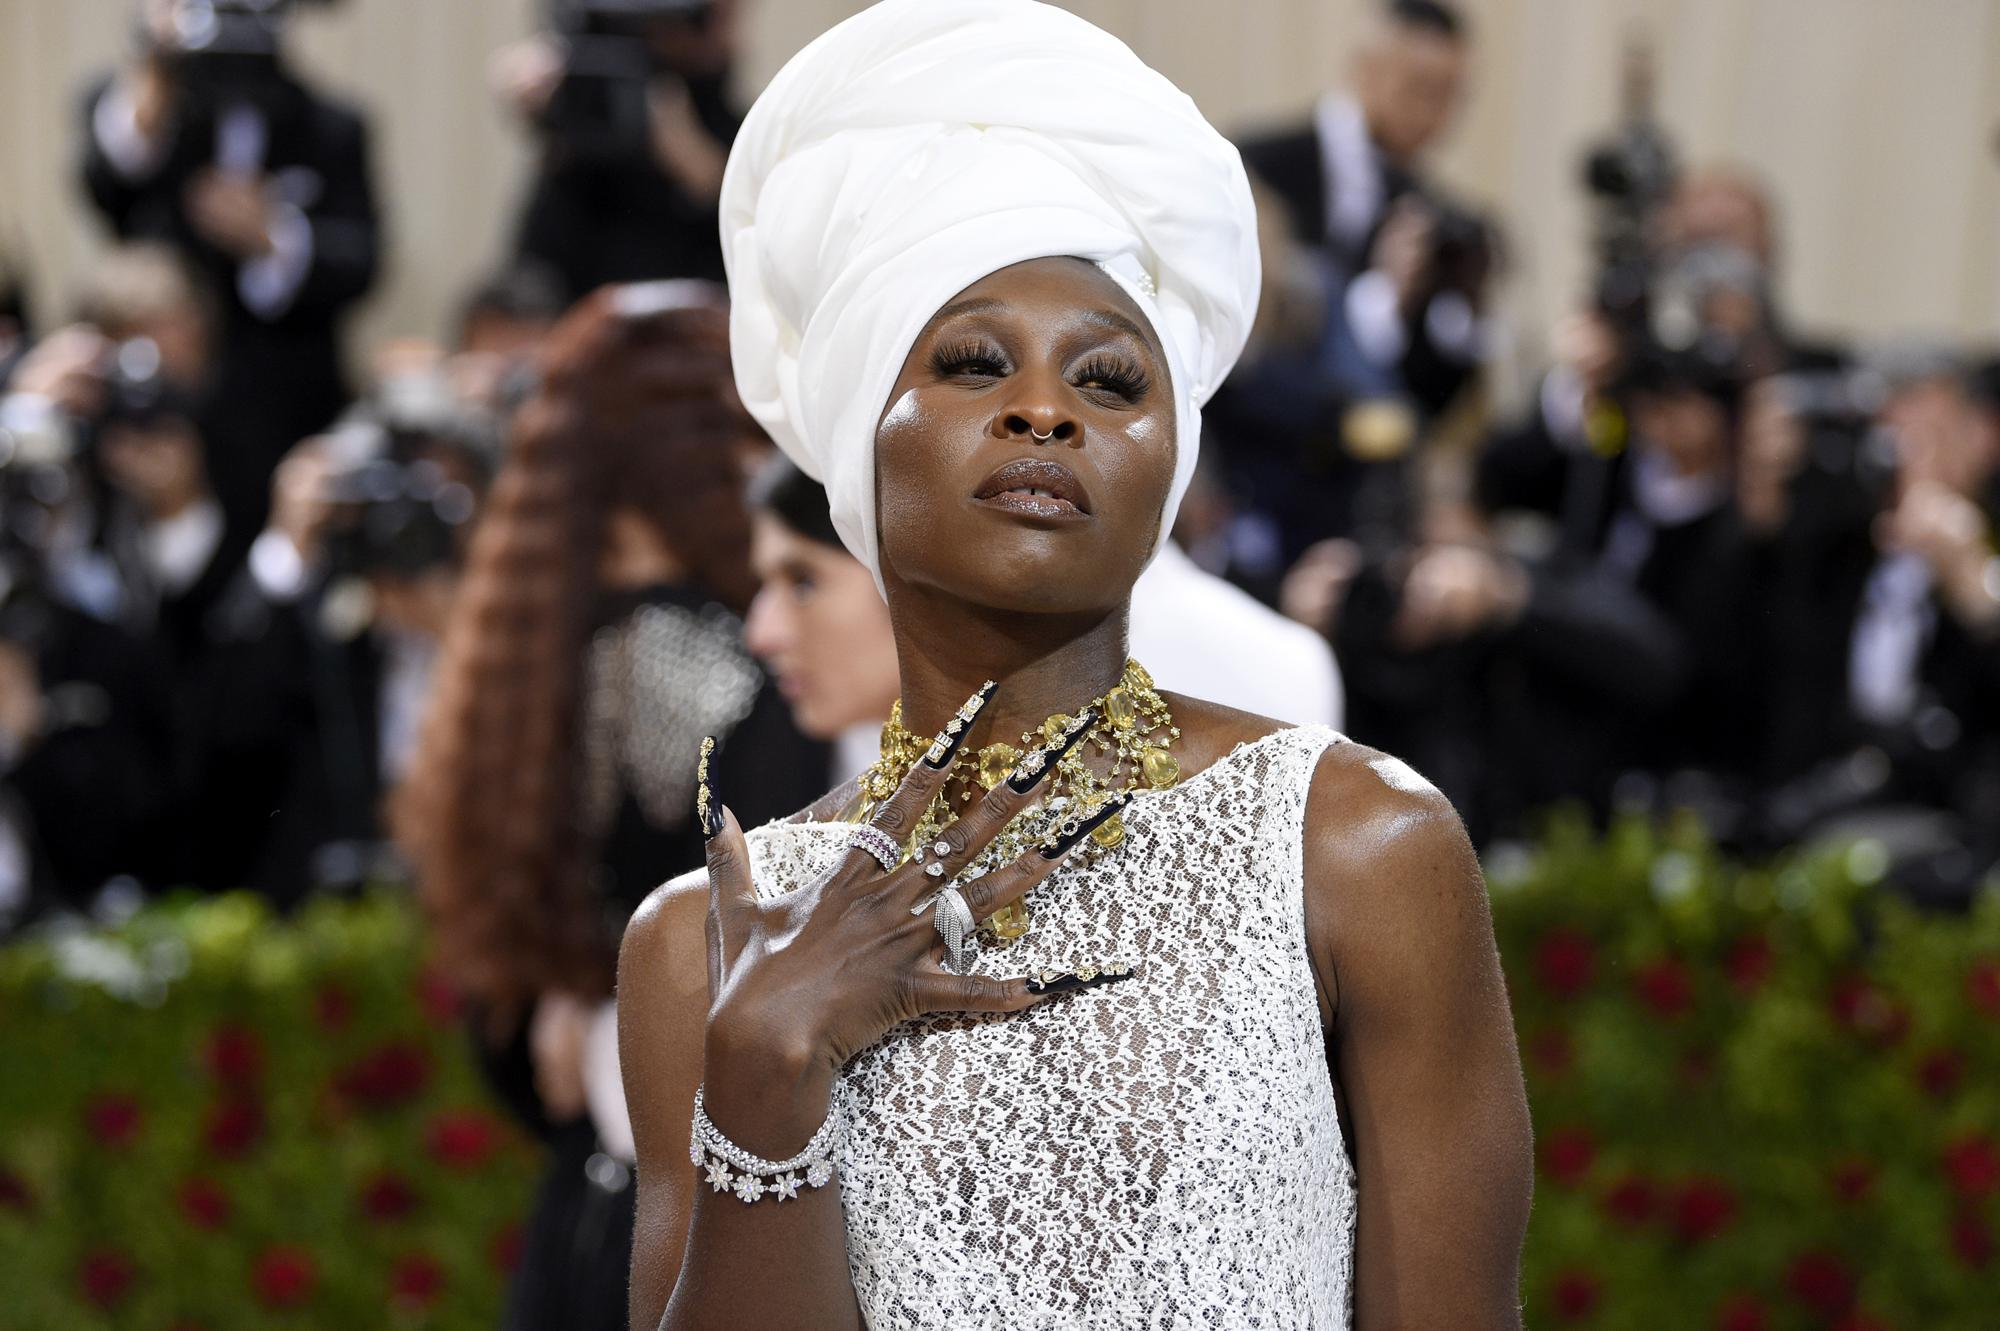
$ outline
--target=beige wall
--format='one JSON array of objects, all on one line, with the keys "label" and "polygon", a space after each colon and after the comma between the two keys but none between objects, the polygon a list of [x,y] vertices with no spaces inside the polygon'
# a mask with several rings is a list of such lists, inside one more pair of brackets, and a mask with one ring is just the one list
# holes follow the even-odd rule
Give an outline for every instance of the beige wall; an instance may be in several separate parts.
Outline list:
[{"label": "beige wall", "polygon": [[[1517,263],[1509,291],[1525,361],[1534,359],[1547,321],[1582,289],[1587,276],[1586,215],[1575,181],[1582,147],[1613,120],[1619,49],[1633,22],[1643,15],[1661,50],[1661,113],[1691,161],[1729,156],[1766,174],[1781,196],[1785,294],[1805,324],[1849,333],[1933,329],[1991,336],[2000,330],[2000,0],[1466,0],[1479,46],[1475,95],[1442,160],[1448,178],[1507,217]],[[339,12],[300,21],[306,61],[331,85],[375,109],[380,188],[391,209],[391,269],[362,321],[362,337],[440,329],[455,294],[496,255],[509,224],[528,157],[484,90],[486,60],[496,45],[527,31],[540,0],[345,0]],[[121,50],[131,0],[0,0],[0,231],[32,255],[45,311],[101,240],[71,184],[71,100],[79,80]],[[1119,33],[1182,85],[1226,128],[1295,116],[1343,70],[1342,52],[1369,7],[1360,0],[1076,0],[1070,7]],[[806,38],[860,6],[852,0],[750,0],[744,85],[754,89]]]}]

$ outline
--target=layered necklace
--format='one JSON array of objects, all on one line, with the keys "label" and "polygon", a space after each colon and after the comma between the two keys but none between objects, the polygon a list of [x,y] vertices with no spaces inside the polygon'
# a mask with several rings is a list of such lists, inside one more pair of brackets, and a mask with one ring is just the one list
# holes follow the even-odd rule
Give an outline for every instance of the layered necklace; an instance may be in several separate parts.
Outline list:
[{"label": "layered necklace", "polygon": [[[1015,817],[963,873],[974,878],[1006,864],[1031,847],[1050,842],[1066,828],[1072,828],[1116,793],[1170,787],[1180,780],[1180,765],[1168,750],[1181,733],[1146,669],[1129,658],[1118,684],[1073,714],[1057,713],[1020,737],[1019,746],[998,740],[975,751],[961,748],[951,773],[904,844],[905,860],[959,818],[952,799],[969,804],[978,790],[990,790],[1011,773],[1025,752],[1053,743],[1070,729],[1076,717],[1093,710],[1096,718],[1081,742],[1072,747],[1044,780],[1041,803]],[[933,741],[912,733],[903,725],[900,699],[882,730],[879,757],[860,777],[859,801],[852,820],[863,821],[877,804],[892,795]],[[1030,918],[1022,901],[989,915],[980,926],[1001,942],[1026,934]],[[1125,836],[1122,814],[1107,819],[1076,852],[1088,863],[1120,844]],[[1089,746],[1111,761],[1107,775],[1101,778],[1083,756]]]}]

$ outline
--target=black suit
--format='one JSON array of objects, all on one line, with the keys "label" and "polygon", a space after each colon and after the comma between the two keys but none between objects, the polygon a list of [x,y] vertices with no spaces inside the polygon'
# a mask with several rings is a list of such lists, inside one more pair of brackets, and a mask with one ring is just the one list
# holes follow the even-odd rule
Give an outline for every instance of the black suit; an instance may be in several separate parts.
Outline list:
[{"label": "black suit", "polygon": [[158,166],[140,179],[128,179],[104,153],[94,128],[98,105],[113,85],[109,77],[92,86],[83,104],[84,180],[89,196],[120,239],[165,241],[187,257],[212,292],[220,323],[211,406],[202,422],[211,463],[211,481],[236,525],[252,531],[262,522],[271,470],[292,444],[327,425],[350,399],[341,365],[339,330],[341,317],[372,286],[380,258],[379,218],[370,176],[368,127],[358,114],[297,84],[260,110],[266,132],[261,168],[272,189],[302,213],[311,227],[311,261],[302,283],[283,310],[262,314],[245,304],[238,287],[239,260],[207,243],[190,224],[183,199],[192,180],[215,160],[218,117],[200,106],[185,107]]}]

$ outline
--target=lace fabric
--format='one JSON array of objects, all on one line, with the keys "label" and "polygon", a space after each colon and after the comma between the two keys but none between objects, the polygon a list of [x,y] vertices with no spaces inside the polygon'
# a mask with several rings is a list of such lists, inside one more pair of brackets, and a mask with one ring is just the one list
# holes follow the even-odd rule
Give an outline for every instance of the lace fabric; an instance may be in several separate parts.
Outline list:
[{"label": "lace fabric", "polygon": [[[1092,866],[1067,865],[1029,895],[1033,926],[1022,939],[973,947],[970,970],[1004,976],[1115,959],[1137,962],[1138,977],[1009,1015],[938,1014],[898,1026],[844,1069],[836,1107],[848,1120],[837,1163],[851,1272],[863,1314],[875,1329],[1254,1328],[1342,1331],[1349,1326],[1356,1189],[1339,1128],[1304,929],[1302,843],[1305,802],[1318,756],[1341,737],[1325,727],[1299,727],[1246,744],[1174,788],[1137,795],[1125,816],[1125,843]],[[847,824],[770,824],[748,834],[757,892],[766,899],[807,885],[843,854]]]}]

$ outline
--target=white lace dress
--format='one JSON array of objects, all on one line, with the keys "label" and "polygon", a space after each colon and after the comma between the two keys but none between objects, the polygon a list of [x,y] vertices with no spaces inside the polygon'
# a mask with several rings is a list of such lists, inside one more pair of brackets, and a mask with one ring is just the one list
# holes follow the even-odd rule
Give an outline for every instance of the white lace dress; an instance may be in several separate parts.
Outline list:
[{"label": "white lace dress", "polygon": [[[899,1026],[845,1069],[835,1106],[848,1123],[837,1161],[853,1283],[872,1331],[1082,1328],[1348,1328],[1356,1193],[1338,1122],[1303,925],[1301,824],[1316,759],[1341,737],[1325,727],[1300,727],[1246,744],[1174,788],[1133,798],[1123,844],[1090,867],[1066,866],[1029,895],[1033,926],[1024,938],[979,949],[971,969],[1000,976],[1122,958],[1137,963],[1137,978],[1059,997],[1020,1015],[933,1017]],[[748,835],[759,894],[768,898],[810,882],[843,853],[847,824],[771,824]]]}]

